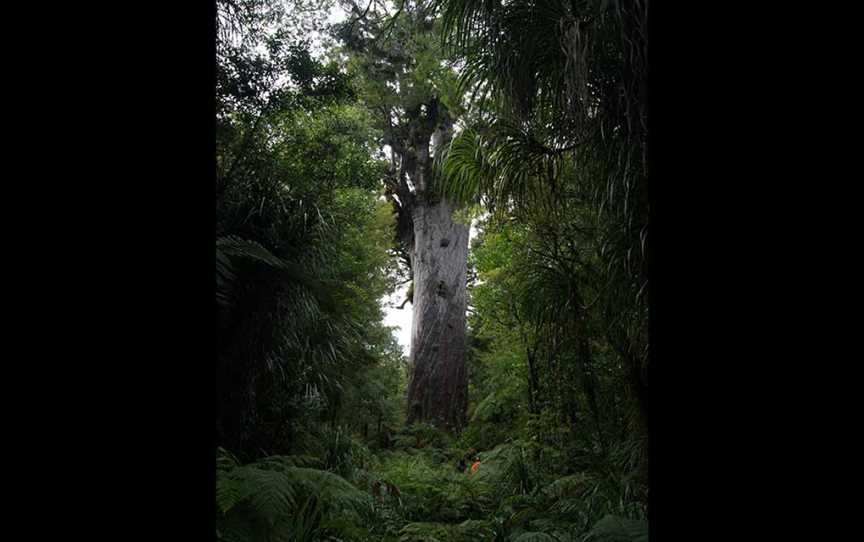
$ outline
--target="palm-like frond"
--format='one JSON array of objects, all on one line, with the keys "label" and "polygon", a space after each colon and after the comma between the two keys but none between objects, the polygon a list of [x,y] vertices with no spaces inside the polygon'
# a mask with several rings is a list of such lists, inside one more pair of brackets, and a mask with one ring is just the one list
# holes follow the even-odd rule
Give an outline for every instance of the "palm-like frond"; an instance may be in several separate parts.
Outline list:
[{"label": "palm-like frond", "polygon": [[232,257],[240,257],[251,258],[277,268],[286,268],[290,266],[287,263],[275,256],[261,244],[255,241],[240,238],[236,236],[224,236],[216,239],[216,244],[217,254]]},{"label": "palm-like frond", "polygon": [[277,257],[258,242],[230,235],[217,238],[216,243],[216,291],[217,301],[224,310],[232,307],[232,295],[236,278],[236,272],[232,263],[232,258],[250,259],[280,270],[288,280],[308,285],[312,284],[305,273],[296,265]]},{"label": "palm-like frond", "polygon": [[439,165],[441,173],[438,185],[440,191],[452,201],[465,204],[476,202],[478,198],[483,192],[482,188],[487,179],[491,176],[488,161],[482,153],[483,149],[479,140],[479,136],[473,129],[467,128],[452,139],[449,147],[439,157]]},{"label": "palm-like frond", "polygon": [[[514,0],[506,3],[492,0],[441,0],[445,42],[464,59],[463,87],[481,90],[489,100],[478,102],[477,122],[455,138],[441,165],[444,192],[461,201],[483,200],[498,218],[513,217],[528,224],[537,238],[528,249],[535,251],[525,307],[553,339],[569,330],[545,323],[566,314],[576,332],[602,335],[618,354],[645,410],[647,387],[642,376],[648,359],[647,255],[648,219],[646,144],[648,134],[646,94],[647,70],[647,2],[636,0]],[[592,234],[588,235],[569,218],[576,214],[585,217]],[[547,233],[554,239],[552,250],[545,246]],[[585,382],[594,378],[585,364]],[[548,348],[553,355],[562,344]]]},{"label": "palm-like frond", "polygon": [[487,127],[482,134],[477,130],[468,128],[459,133],[442,155],[440,163],[441,182],[440,189],[447,197],[462,203],[474,203],[482,198],[490,210],[509,211],[515,206],[523,209],[538,205],[548,189],[555,186],[556,181],[566,166],[564,155],[566,148],[557,146],[558,142],[553,139],[546,143],[540,141],[528,130],[513,123],[498,121]]}]

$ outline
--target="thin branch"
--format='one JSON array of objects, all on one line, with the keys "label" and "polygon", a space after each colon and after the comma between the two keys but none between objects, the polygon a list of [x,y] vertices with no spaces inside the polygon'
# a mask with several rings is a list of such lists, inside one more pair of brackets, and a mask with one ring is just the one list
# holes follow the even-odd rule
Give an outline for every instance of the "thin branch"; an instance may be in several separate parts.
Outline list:
[{"label": "thin branch", "polygon": [[[370,0],[370,1],[365,10],[354,19],[350,21],[349,26],[350,30],[353,31],[353,28],[356,23],[365,18],[369,11],[375,0]],[[352,10],[356,13],[360,10],[357,7],[357,5],[352,2]]]},{"label": "thin branch", "polygon": [[[381,34],[373,42],[377,44],[380,40],[389,38],[390,33],[391,33],[397,19],[403,10],[405,5],[405,0],[401,0],[399,8],[387,24],[381,31]],[[387,32],[387,36],[382,36],[383,32]]]}]

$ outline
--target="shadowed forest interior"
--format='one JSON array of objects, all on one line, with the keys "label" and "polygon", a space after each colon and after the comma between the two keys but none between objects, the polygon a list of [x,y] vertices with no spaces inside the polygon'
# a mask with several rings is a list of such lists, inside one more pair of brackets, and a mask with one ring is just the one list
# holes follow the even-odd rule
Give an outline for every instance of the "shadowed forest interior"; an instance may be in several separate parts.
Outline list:
[{"label": "shadowed forest interior", "polygon": [[[622,0],[217,0],[216,87],[216,300],[218,309],[216,530],[219,541],[515,541],[648,541],[648,337],[647,1]],[[411,344],[400,344],[394,329],[384,324],[386,314],[405,315]]]}]

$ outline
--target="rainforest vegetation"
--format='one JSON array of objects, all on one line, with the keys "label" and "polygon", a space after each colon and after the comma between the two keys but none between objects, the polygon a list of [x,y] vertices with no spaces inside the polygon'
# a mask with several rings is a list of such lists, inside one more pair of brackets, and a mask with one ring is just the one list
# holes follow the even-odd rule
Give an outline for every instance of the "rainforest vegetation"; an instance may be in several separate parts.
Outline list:
[{"label": "rainforest vegetation", "polygon": [[[648,375],[647,1],[626,0],[217,0],[215,242],[218,327],[216,529],[219,541],[644,541],[648,539]],[[412,311],[411,345],[404,349],[384,321],[386,311]]]}]

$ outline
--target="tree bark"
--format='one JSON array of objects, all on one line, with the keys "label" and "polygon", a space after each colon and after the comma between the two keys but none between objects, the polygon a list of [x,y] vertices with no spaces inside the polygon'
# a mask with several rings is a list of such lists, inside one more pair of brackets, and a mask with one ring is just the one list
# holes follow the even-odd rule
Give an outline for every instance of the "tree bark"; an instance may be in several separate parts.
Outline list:
[{"label": "tree bark", "polygon": [[387,192],[398,213],[397,237],[410,265],[413,283],[413,311],[409,385],[407,395],[407,423],[428,422],[448,431],[458,432],[464,425],[467,402],[467,374],[465,365],[466,283],[469,227],[453,220],[454,206],[436,192],[433,168],[433,152],[442,149],[451,139],[453,123],[446,108],[432,97],[426,104],[406,110],[404,122],[399,126],[388,125],[384,142],[392,147],[394,160]]},{"label": "tree bark", "polygon": [[453,221],[451,205],[445,200],[417,204],[413,210],[414,236],[414,249],[412,253],[414,281],[414,292],[411,353],[411,375],[408,391],[408,423],[426,421],[450,431],[459,431],[464,426],[467,403],[467,373],[464,360],[466,346],[465,329],[468,226]]}]

